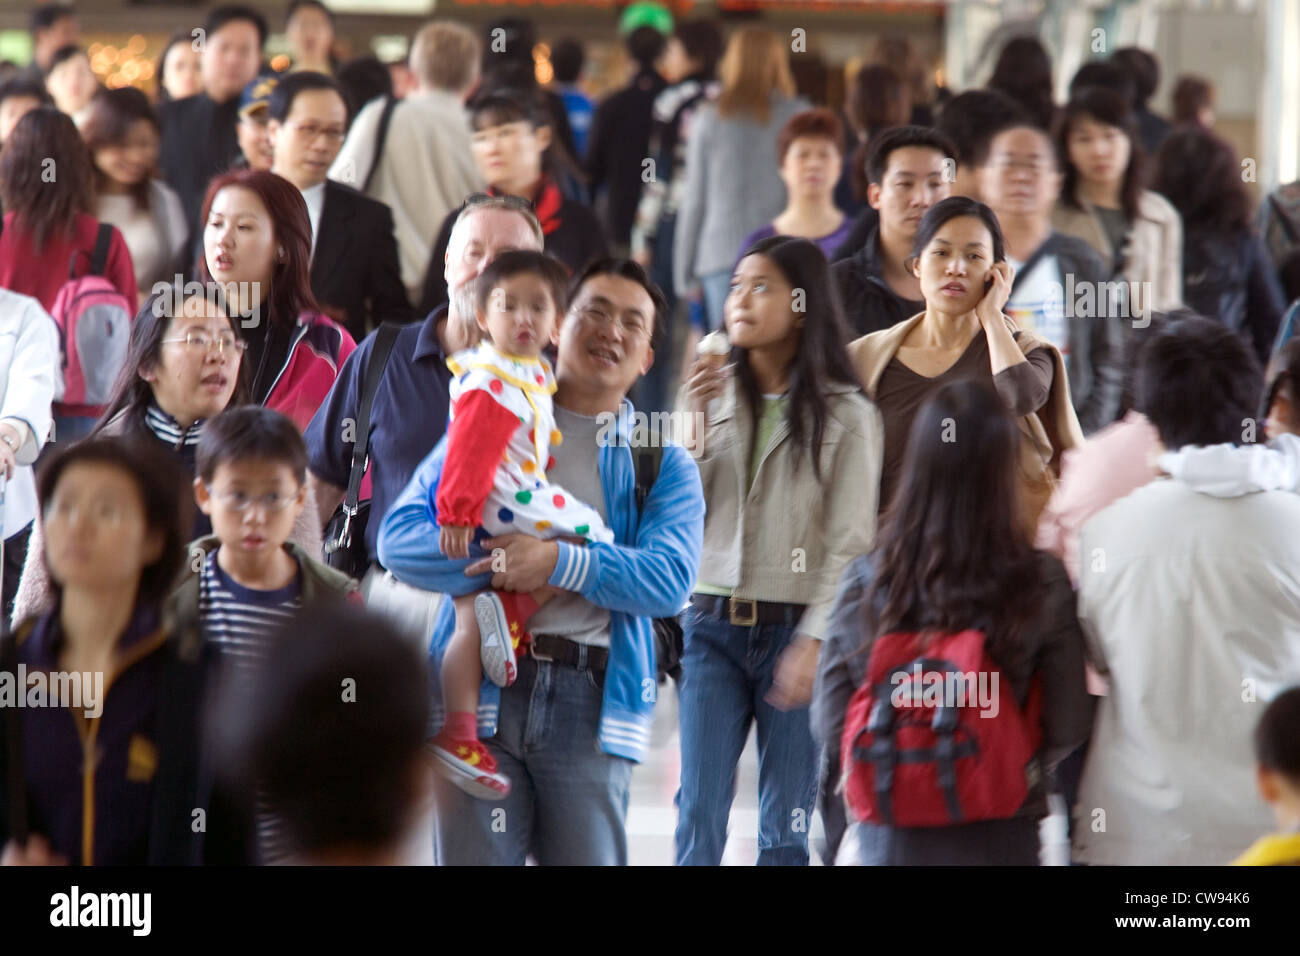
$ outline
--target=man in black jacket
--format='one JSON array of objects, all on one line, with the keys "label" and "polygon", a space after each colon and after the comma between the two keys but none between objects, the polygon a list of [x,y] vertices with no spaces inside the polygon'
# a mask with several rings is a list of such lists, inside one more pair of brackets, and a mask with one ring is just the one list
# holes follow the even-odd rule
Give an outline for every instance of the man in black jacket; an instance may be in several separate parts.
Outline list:
[{"label": "man in black jacket", "polygon": [[205,93],[162,104],[157,112],[161,131],[160,164],[164,179],[179,195],[192,232],[187,246],[198,254],[202,225],[198,222],[205,193],[210,179],[228,168],[240,154],[236,131],[240,98],[244,88],[257,76],[268,28],[263,15],[250,8],[230,5],[212,9],[202,32],[201,71]]},{"label": "man in black jacket", "polygon": [[340,151],[347,128],[347,106],[341,90],[334,80],[319,73],[301,72],[284,77],[270,97],[268,129],[274,154],[272,171],[293,183],[304,196],[312,227],[311,287],[315,296],[326,312],[346,327],[356,341],[360,341],[374,328],[385,321],[404,323],[414,319],[401,279],[390,207],[350,187],[327,179],[327,172]]},{"label": "man in black jacket", "polygon": [[607,235],[617,255],[626,255],[631,243],[631,234],[644,181],[644,162],[648,153],[655,99],[667,84],[653,67],[665,49],[666,38],[652,26],[641,26],[629,33],[625,40],[626,49],[637,65],[637,73],[629,84],[600,103],[593,119],[587,153],[587,164],[592,195],[600,211]]},{"label": "man in black jacket", "polygon": [[868,203],[879,214],[879,222],[857,254],[834,264],[831,271],[839,291],[847,322],[854,337],[885,329],[924,310],[919,281],[907,265],[921,219],[931,206],[950,195],[953,149],[945,137],[930,128],[907,126],[890,129],[877,138],[868,157]]},{"label": "man in black jacket", "polygon": [[1109,302],[1108,273],[1099,256],[1085,241],[1053,231],[1050,217],[1061,187],[1062,173],[1053,143],[1046,132],[1027,123],[1006,128],[992,138],[986,162],[978,171],[980,193],[996,215],[1002,228],[1007,259],[1015,271],[1011,294],[1003,310],[1018,326],[1054,344],[1064,357],[1073,405],[1085,434],[1109,425],[1119,414],[1124,375],[1121,319],[1107,307],[1094,307]]}]

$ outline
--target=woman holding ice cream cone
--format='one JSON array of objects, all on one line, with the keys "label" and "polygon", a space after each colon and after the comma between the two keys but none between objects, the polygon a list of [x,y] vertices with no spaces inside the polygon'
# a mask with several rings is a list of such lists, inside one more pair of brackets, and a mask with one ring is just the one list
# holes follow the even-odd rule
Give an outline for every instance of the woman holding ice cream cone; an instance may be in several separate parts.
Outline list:
[{"label": "woman holding ice cream cone", "polygon": [[847,354],[843,319],[831,294],[827,262],[814,243],[804,239],[773,237],[752,246],[736,266],[723,311],[729,342],[706,338],[686,381],[679,406],[690,412],[686,445],[697,460],[707,502],[701,575],[682,621],[685,641],[680,697],[682,773],[676,841],[678,864],[717,865],[722,858],[737,763],[752,721],[757,724],[760,759],[760,864],[806,865],[808,861],[807,828],[797,823],[812,814],[817,786],[817,753],[810,732],[807,708],[828,613],[844,564],[872,547],[883,442],[881,415],[862,393]]}]

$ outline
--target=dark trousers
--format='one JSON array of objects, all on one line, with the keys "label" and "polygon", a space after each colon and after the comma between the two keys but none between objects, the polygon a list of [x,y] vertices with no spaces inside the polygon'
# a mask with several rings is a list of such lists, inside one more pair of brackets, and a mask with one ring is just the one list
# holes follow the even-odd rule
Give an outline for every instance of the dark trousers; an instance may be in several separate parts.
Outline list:
[{"label": "dark trousers", "polygon": [[3,575],[0,581],[0,593],[3,597],[2,608],[4,626],[8,627],[16,594],[27,552],[32,525],[30,524],[4,541],[3,554]]}]

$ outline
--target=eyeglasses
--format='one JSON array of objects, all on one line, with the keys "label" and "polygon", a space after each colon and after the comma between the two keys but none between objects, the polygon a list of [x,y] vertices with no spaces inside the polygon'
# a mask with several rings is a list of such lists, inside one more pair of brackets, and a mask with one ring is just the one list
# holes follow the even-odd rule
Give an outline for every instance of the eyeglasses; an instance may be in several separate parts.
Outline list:
[{"label": "eyeglasses", "polygon": [[231,333],[223,334],[214,337],[204,332],[190,331],[183,337],[166,339],[162,339],[160,344],[183,344],[193,351],[208,351],[215,348],[219,355],[231,350],[235,355],[240,355],[248,348],[248,342]]},{"label": "eyeglasses", "polygon": [[293,505],[298,498],[298,494],[286,495],[276,492],[272,492],[258,496],[253,496],[241,491],[232,491],[214,494],[210,486],[205,486],[214,500],[221,502],[223,506],[237,513],[242,513],[252,508],[259,508],[265,513],[278,513]]},{"label": "eyeglasses", "polygon": [[[581,307],[574,307],[575,314],[586,324],[604,327],[608,326],[615,320],[609,309],[596,304],[592,304]],[[630,315],[626,315],[620,319],[618,323],[623,334],[632,337],[649,336],[649,331],[643,321]]]},{"label": "eyeglasses", "polygon": [[97,500],[85,504],[64,500],[54,500],[44,510],[44,519],[47,524],[72,524],[83,514],[96,524],[112,527],[120,526],[125,516],[125,509],[116,502],[105,500]]},{"label": "eyeglasses", "polygon": [[328,143],[340,143],[346,138],[346,130],[339,127],[321,127],[311,123],[292,123],[288,125],[299,135],[309,142],[314,142],[319,136],[324,135]]}]

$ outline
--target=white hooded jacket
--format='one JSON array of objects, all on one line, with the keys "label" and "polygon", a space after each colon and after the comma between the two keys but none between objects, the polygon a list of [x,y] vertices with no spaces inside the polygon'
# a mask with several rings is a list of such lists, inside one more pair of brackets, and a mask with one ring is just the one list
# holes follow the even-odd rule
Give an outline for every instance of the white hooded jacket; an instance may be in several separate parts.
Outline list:
[{"label": "white hooded jacket", "polygon": [[[1080,532],[1079,616],[1098,667],[1110,676],[1110,694],[1101,700],[1077,804],[1076,855],[1094,864],[1225,864],[1273,826],[1269,811],[1256,794],[1251,735],[1266,703],[1283,688],[1300,682],[1300,496],[1279,490],[1211,497],[1176,478],[1153,481],[1095,515]],[[1215,475],[1219,495],[1232,491],[1220,468]]]}]

